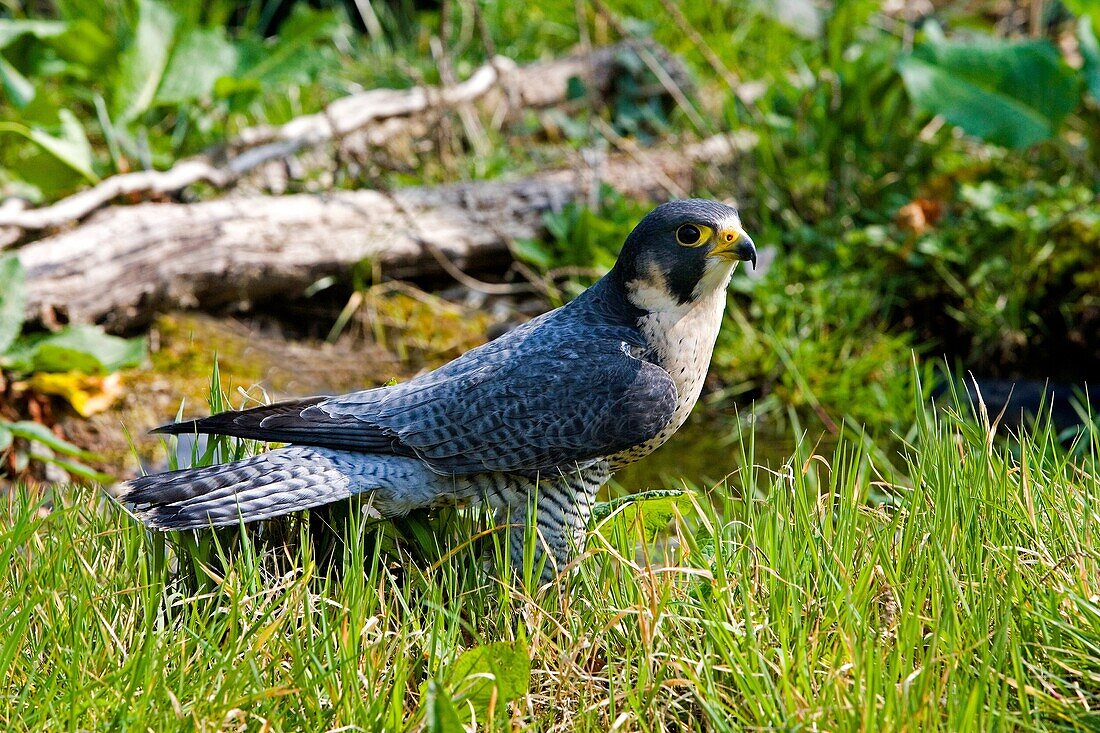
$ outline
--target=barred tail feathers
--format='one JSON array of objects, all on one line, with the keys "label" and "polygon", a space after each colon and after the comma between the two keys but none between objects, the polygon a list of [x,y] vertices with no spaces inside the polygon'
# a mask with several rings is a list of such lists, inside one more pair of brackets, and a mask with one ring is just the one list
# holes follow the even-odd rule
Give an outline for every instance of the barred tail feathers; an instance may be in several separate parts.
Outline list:
[{"label": "barred tail feathers", "polygon": [[256,521],[315,507],[367,492],[373,493],[375,508],[384,516],[403,514],[414,508],[430,504],[444,489],[439,478],[414,459],[291,445],[234,463],[143,476],[112,487],[111,493],[149,527],[167,530],[193,529]]}]

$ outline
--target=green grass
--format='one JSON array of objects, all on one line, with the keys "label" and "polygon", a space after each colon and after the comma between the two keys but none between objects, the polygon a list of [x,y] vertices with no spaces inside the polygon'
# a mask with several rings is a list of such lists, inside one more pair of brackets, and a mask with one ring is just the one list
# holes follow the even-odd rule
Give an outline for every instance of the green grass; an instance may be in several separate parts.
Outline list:
[{"label": "green grass", "polygon": [[547,730],[740,730],[748,728],[836,730],[1095,730],[1100,720],[1100,551],[1095,540],[1100,527],[1100,434],[1086,434],[1073,459],[1045,428],[992,441],[989,428],[968,418],[924,415],[900,472],[887,470],[873,447],[848,437],[828,456],[792,442],[792,458],[780,472],[753,467],[752,436],[745,433],[726,484],[683,501],[668,541],[634,554],[635,541],[618,514],[591,543],[568,592],[524,591],[521,583],[500,583],[464,540],[470,523],[460,519],[441,539],[456,550],[437,564],[402,562],[369,549],[381,530],[352,521],[351,540],[326,574],[305,541],[243,542],[201,584],[177,567],[175,554],[90,490],[16,491],[9,496],[0,534],[0,616],[8,625],[0,644],[0,719],[6,730],[454,730],[435,706],[463,684],[455,663],[463,650],[503,640],[529,652],[532,671],[528,691],[508,706],[499,700],[491,728]]},{"label": "green grass", "polygon": [[[763,413],[819,418],[827,425],[904,433],[877,444],[847,434],[824,456],[793,440],[784,470],[764,469],[749,433],[708,475],[733,473],[727,483],[679,501],[671,533],[640,545],[626,506],[592,541],[566,594],[500,581],[483,562],[493,537],[470,545],[478,517],[413,518],[396,526],[352,523],[343,545],[319,525],[344,526],[339,511],[179,547],[149,534],[89,488],[15,489],[0,510],[0,619],[0,727],[6,730],[207,730],[456,729],[447,700],[470,696],[470,651],[510,650],[531,657],[525,693],[474,706],[491,727],[547,730],[776,729],[849,730],[1100,729],[1100,589],[1097,499],[1100,494],[1100,424],[1066,452],[1045,426],[1015,438],[966,417],[926,415],[911,357],[915,344],[938,356],[955,333],[967,368],[1050,375],[1048,344],[1086,342],[1096,276],[1096,104],[1088,102],[1066,123],[1071,135],[1017,154],[960,138],[910,106],[895,65],[906,35],[868,0],[834,5],[821,37],[803,38],[752,3],[682,3],[685,31],[664,1],[553,3],[477,5],[497,51],[524,62],[561,54],[588,35],[596,45],[620,38],[612,20],[681,54],[697,84],[690,103],[703,124],[681,108],[660,119],[674,139],[747,128],[758,137],[732,174],[701,181],[697,195],[737,196],[757,242],[778,245],[776,264],[760,281],[737,278],[733,322],[724,329],[713,367],[726,395]],[[0,117],[60,136],[62,109],[75,113],[88,137],[87,163],[99,175],[176,160],[255,123],[279,124],[357,88],[440,81],[426,43],[443,19],[423,13],[418,31],[380,41],[352,35],[336,14],[297,41],[285,30],[264,47],[305,48],[256,88],[155,107],[124,124],[107,124],[121,55],[107,38],[92,61],[67,56],[73,44],[22,39],[4,52],[37,86],[35,100],[22,110],[5,100]],[[411,174],[337,172],[337,186],[438,182],[543,169],[562,149],[598,144],[582,110],[567,145],[551,145],[540,121],[489,133],[491,154],[482,156],[454,138],[451,163],[426,153]],[[600,264],[637,217],[633,202],[617,201],[594,212],[572,208],[547,221],[552,237],[527,249],[552,265]],[[32,143],[9,134],[0,184],[50,201],[88,182]],[[448,37],[460,79],[486,59],[469,5],[457,3]],[[56,3],[63,17],[122,8],[91,25],[125,41],[134,3]],[[927,229],[911,229],[895,215],[919,197],[942,206],[943,220]],[[703,44],[744,82],[762,82],[765,96],[753,104],[738,101]],[[619,128],[638,110],[616,104],[597,114]],[[233,2],[224,2],[202,22],[220,29]],[[262,43],[243,29],[227,36],[243,49]],[[907,443],[905,459],[887,460],[898,441]],[[1089,359],[1054,359],[1072,367]]]}]

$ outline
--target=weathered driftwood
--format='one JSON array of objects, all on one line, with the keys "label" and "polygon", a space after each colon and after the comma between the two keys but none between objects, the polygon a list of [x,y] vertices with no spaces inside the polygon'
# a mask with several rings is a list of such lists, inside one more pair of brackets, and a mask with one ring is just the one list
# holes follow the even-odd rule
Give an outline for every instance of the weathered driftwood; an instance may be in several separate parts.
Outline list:
[{"label": "weathered driftwood", "polygon": [[[220,188],[228,186],[260,167],[290,158],[330,142],[355,150],[384,145],[395,137],[422,137],[444,112],[478,102],[498,125],[516,111],[545,108],[566,102],[571,78],[583,79],[590,93],[600,98],[611,88],[619,67],[618,56],[639,44],[631,41],[521,67],[502,56],[476,70],[466,81],[444,88],[418,86],[408,90],[372,89],[335,100],[323,112],[302,116],[282,125],[249,128],[217,150],[181,161],[167,171],[141,171],[111,176],[91,188],[45,207],[27,210],[17,205],[0,207],[0,248],[16,242],[27,232],[61,227],[77,221],[120,197],[148,198],[173,194],[201,181]],[[657,53],[664,62],[674,67],[678,62],[661,48],[649,43],[647,53]]]},{"label": "weathered driftwood", "polygon": [[696,164],[716,165],[731,160],[740,144],[732,138],[721,136],[681,148],[645,151],[516,180],[405,188],[388,193],[369,190],[280,196],[235,197],[190,204],[156,203],[112,207],[96,213],[83,225],[24,246],[16,252],[27,271],[27,316],[51,322],[58,316],[79,321],[99,321],[116,329],[140,323],[161,307],[205,307],[299,293],[322,276],[346,274],[349,267],[367,258],[379,264],[386,276],[401,277],[439,272],[439,253],[464,270],[500,269],[507,261],[509,241],[540,234],[542,214],[584,197],[604,180],[630,195],[664,199],[670,185],[690,191]]}]

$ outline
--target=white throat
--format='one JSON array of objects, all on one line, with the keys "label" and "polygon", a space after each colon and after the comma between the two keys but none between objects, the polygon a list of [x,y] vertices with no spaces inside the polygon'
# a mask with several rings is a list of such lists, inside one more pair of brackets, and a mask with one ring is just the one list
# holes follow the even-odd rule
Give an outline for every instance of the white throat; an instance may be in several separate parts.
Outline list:
[{"label": "white throat", "polygon": [[677,406],[669,426],[670,434],[682,425],[698,398],[707,373],[726,304],[726,288],[734,270],[734,263],[719,262],[707,270],[696,289],[700,296],[688,303],[682,304],[671,294],[659,273],[652,270],[646,278],[627,283],[631,303],[648,312],[637,321],[656,363],[670,374],[677,388]]}]

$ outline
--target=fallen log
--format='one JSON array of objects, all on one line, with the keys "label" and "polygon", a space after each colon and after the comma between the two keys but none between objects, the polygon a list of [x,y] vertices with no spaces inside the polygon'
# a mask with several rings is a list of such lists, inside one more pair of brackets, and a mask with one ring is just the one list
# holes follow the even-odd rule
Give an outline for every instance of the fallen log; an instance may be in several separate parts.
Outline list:
[{"label": "fallen log", "polygon": [[474,272],[501,268],[513,239],[539,236],[544,213],[583,199],[604,180],[630,196],[653,199],[668,198],[670,188],[677,192],[692,190],[696,166],[728,163],[746,142],[723,135],[680,148],[639,151],[520,179],[398,189],[392,192],[368,190],[277,196],[233,197],[191,204],[149,203],[103,209],[77,228],[36,241],[15,251],[27,271],[27,317],[50,323],[60,321],[100,322],[117,331],[146,322],[157,310],[172,307],[210,307],[300,294],[321,277],[345,275],[353,265],[368,259],[378,264],[386,276],[398,278],[440,272],[439,254],[463,270]]},{"label": "fallen log", "polygon": [[687,78],[677,59],[653,42],[627,41],[521,67],[507,57],[496,57],[459,84],[441,88],[419,86],[404,90],[372,89],[337,99],[321,112],[298,117],[280,126],[259,126],[242,130],[237,137],[216,149],[178,162],[166,171],[147,170],[110,176],[92,187],[45,207],[28,209],[18,205],[0,207],[0,248],[19,242],[25,233],[62,227],[78,221],[120,197],[147,198],[174,194],[200,181],[224,189],[257,169],[298,156],[327,144],[335,144],[341,157],[379,147],[397,138],[421,138],[431,130],[441,114],[477,101],[488,118],[500,124],[522,110],[537,110],[562,104],[569,99],[570,79],[581,79],[594,99],[607,96],[622,68],[622,54],[643,51],[656,55],[674,77]]}]

